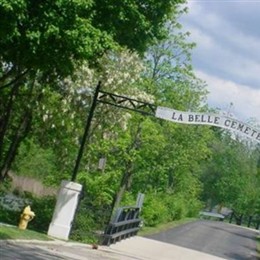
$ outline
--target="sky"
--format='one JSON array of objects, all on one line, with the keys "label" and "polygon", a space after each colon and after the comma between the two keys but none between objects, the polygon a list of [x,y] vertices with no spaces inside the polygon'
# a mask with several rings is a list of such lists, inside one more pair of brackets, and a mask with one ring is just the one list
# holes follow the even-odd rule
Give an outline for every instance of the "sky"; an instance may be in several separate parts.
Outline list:
[{"label": "sky", "polygon": [[260,31],[259,27],[260,23],[260,0],[188,0],[188,5],[189,10],[188,14],[183,15],[180,21],[185,31],[189,31],[191,34],[190,39],[198,45],[193,50],[193,65],[196,75],[200,78],[206,81],[209,90],[208,101],[209,106],[213,108],[218,108],[222,111],[226,111],[236,118],[246,122],[254,119],[260,124]]}]

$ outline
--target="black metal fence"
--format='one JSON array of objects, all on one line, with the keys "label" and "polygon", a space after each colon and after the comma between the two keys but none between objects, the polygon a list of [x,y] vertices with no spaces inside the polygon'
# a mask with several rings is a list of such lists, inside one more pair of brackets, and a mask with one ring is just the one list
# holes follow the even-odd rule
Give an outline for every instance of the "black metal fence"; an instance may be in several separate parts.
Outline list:
[{"label": "black metal fence", "polygon": [[104,234],[102,238],[102,245],[106,245],[109,246],[109,245],[117,242],[132,236],[136,235],[140,228],[141,219],[139,217],[140,211],[140,207],[121,207],[123,208],[118,208],[112,220],[108,225],[105,230]]},{"label": "black metal fence", "polygon": [[248,216],[242,214],[242,215],[237,214],[234,212],[233,211],[230,215],[229,223],[235,222],[238,225],[243,225],[252,228],[259,229],[260,227],[260,215],[256,215]]}]

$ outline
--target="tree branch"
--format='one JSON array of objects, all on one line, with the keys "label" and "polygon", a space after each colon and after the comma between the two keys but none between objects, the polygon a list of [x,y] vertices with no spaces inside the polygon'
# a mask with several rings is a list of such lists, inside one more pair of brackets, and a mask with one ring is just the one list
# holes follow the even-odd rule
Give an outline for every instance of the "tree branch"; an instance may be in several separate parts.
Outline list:
[{"label": "tree branch", "polygon": [[2,86],[0,86],[0,90],[1,90],[15,84],[25,76],[30,70],[31,69],[27,69],[22,73],[20,74],[14,79],[8,83]]}]

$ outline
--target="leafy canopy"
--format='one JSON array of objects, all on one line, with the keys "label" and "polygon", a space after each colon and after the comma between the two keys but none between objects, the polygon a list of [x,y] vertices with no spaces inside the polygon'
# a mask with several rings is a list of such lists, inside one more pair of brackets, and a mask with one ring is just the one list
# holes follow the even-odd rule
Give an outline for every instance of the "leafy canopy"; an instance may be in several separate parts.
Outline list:
[{"label": "leafy canopy", "polygon": [[25,0],[18,0],[10,1],[4,0],[0,2],[0,14],[1,18],[0,33],[0,61],[8,66],[14,66],[19,68],[19,70],[35,68],[48,73],[56,73],[59,75],[67,75],[71,73],[77,62],[83,60],[94,61],[108,49],[113,49],[120,45],[125,46],[143,53],[153,38],[162,37],[161,26],[174,10],[174,8],[181,0],[140,1],[126,0],[117,2],[109,0],[104,1],[96,0],[47,0],[43,1]]}]

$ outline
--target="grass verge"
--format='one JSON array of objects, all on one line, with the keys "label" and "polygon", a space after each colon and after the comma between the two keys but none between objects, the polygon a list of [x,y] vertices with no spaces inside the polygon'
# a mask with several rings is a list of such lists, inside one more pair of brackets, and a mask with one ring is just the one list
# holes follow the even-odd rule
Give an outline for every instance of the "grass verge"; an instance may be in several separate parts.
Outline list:
[{"label": "grass verge", "polygon": [[167,223],[165,224],[161,224],[157,226],[153,227],[143,227],[138,233],[139,236],[145,236],[150,235],[164,231],[187,223],[192,222],[197,220],[197,218],[187,218],[185,219],[184,219]]},{"label": "grass verge", "polygon": [[45,234],[30,230],[22,230],[18,229],[18,227],[7,225],[9,226],[4,225],[0,225],[0,240],[13,239],[32,240],[45,240],[43,241],[53,240],[46,235]]}]

